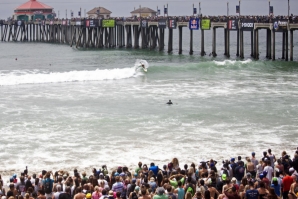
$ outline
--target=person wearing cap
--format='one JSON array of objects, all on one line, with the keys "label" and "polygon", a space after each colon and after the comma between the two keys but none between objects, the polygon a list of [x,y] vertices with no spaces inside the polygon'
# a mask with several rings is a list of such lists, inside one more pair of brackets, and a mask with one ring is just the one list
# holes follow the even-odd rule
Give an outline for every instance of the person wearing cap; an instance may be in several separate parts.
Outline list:
[{"label": "person wearing cap", "polygon": [[273,177],[271,187],[274,188],[276,194],[279,198],[281,195],[281,186],[278,182],[278,181],[277,177]]},{"label": "person wearing cap", "polygon": [[153,171],[154,175],[157,176],[159,170],[158,166],[157,166],[153,163],[151,163],[149,169],[149,171]]},{"label": "person wearing cap", "polygon": [[153,195],[153,199],[168,199],[168,196],[164,194],[165,192],[164,188],[162,187],[160,187],[156,189],[156,192],[154,196]]},{"label": "person wearing cap", "polygon": [[155,181],[154,177],[151,177],[148,183],[150,185],[150,189],[151,188],[153,193],[154,193],[157,187],[157,183]]}]

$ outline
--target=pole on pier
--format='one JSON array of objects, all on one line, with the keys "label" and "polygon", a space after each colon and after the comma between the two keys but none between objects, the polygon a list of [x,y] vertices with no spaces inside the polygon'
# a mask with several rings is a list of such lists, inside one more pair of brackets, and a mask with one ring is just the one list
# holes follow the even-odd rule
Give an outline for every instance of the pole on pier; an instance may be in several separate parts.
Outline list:
[{"label": "pole on pier", "polygon": [[201,16],[201,2],[199,2],[199,16]]},{"label": "pole on pier", "polygon": [[212,45],[212,54],[214,57],[217,56],[216,51],[216,29],[217,28],[213,27],[213,32],[212,36],[213,34]]},{"label": "pole on pier", "polygon": [[204,30],[201,29],[201,56],[204,56],[205,55],[204,44]]},{"label": "pole on pier", "polygon": [[193,55],[193,30],[190,30],[190,49],[189,54],[192,55]]},{"label": "pole on pier", "polygon": [[178,26],[179,30],[179,54],[182,54],[182,29],[183,27],[182,26]]},{"label": "pole on pier", "polygon": [[229,2],[227,2],[227,18],[229,15]]},{"label": "pole on pier", "polygon": [[288,29],[285,33],[286,39],[286,47],[285,45],[286,54],[285,61],[288,61],[288,46],[289,48],[288,43],[289,43],[288,40],[289,34],[288,33]]},{"label": "pole on pier", "polygon": [[283,32],[282,35],[282,59],[285,59],[285,32]]},{"label": "pole on pier", "polygon": [[290,30],[290,61],[293,61],[293,30]]},{"label": "pole on pier", "polygon": [[272,43],[271,56],[273,62],[275,59],[275,32],[273,28],[272,28],[271,32],[272,38]]}]

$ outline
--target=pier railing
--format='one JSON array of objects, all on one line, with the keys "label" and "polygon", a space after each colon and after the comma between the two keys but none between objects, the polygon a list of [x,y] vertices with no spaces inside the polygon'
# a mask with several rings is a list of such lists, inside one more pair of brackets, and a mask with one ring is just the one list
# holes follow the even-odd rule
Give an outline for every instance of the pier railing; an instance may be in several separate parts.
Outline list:
[{"label": "pier railing", "polygon": [[[105,19],[78,18],[66,19],[44,20],[27,21],[13,20],[5,21],[0,19],[0,41],[43,42],[67,44],[79,48],[112,48],[119,47],[148,49],[157,49],[162,52],[165,47],[165,30],[168,29],[168,41],[167,45],[169,53],[173,51],[173,30],[178,28],[179,36],[179,54],[182,53],[183,27],[188,27],[190,32],[190,39],[189,54],[193,54],[193,31],[191,22],[196,18],[195,23],[201,34],[201,56],[206,55],[205,50],[204,31],[212,29],[212,52],[210,55],[217,56],[216,47],[216,29],[220,28],[224,28],[224,55],[230,58],[230,31],[237,31],[237,50],[236,55],[244,59],[243,31],[251,31],[251,56],[256,59],[259,59],[259,29],[267,29],[266,42],[266,58],[275,60],[275,33],[282,33],[282,59],[288,60],[288,52],[290,49],[290,60],[293,60],[293,31],[298,30],[298,17],[294,16],[215,16],[202,16],[198,18],[193,16],[172,16],[170,17],[155,17],[141,18],[133,17],[127,18],[121,17]],[[290,33],[290,48],[288,48],[289,42],[289,31]]]}]

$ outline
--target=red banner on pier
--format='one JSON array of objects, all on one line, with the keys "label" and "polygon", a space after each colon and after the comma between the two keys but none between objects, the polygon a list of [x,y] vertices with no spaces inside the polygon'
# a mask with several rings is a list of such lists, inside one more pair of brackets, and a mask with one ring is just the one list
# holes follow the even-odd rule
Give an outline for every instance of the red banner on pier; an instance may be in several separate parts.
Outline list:
[{"label": "red banner on pier", "polygon": [[176,29],[177,27],[177,21],[174,19],[169,19],[168,22],[168,28],[171,29]]},{"label": "red banner on pier", "polygon": [[233,31],[239,30],[238,29],[238,19],[231,19],[233,20],[228,20],[228,30]]}]

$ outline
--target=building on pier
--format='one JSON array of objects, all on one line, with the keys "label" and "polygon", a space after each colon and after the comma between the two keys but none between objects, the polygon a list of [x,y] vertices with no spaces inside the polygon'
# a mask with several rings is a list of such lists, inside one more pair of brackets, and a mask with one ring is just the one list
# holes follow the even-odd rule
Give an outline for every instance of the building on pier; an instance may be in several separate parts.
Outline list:
[{"label": "building on pier", "polygon": [[96,7],[91,10],[87,12],[88,17],[91,18],[109,18],[112,12],[107,9],[103,7]]},{"label": "building on pier", "polygon": [[149,17],[156,16],[157,12],[147,7],[141,7],[137,9],[135,9],[135,10],[131,12],[132,17]]},{"label": "building on pier", "polygon": [[55,17],[55,15],[53,12],[53,8],[47,5],[36,0],[29,0],[29,1],[21,5],[14,10],[14,12],[13,19],[18,20],[24,20],[24,21],[40,19],[43,20],[47,19],[51,19]]}]

